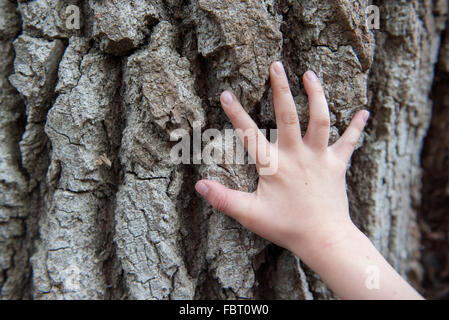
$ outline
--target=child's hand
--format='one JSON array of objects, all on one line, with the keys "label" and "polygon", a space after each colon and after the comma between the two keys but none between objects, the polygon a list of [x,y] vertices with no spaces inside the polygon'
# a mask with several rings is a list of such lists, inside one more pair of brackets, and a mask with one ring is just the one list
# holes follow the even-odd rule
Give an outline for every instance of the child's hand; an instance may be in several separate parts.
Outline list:
[{"label": "child's hand", "polygon": [[[333,146],[328,147],[330,123],[328,107],[322,87],[316,75],[310,71],[304,75],[304,85],[309,97],[310,120],[306,135],[302,139],[296,108],[282,64],[278,62],[272,64],[270,70],[274,104],[278,131],[278,149],[269,143],[235,97],[230,92],[224,92],[221,97],[223,108],[236,129],[246,130],[251,129],[254,134],[244,143],[260,170],[261,165],[257,160],[263,159],[262,163],[266,163],[265,150],[270,148],[270,155],[277,151],[278,159],[278,169],[274,175],[260,176],[257,190],[250,194],[231,190],[216,182],[204,180],[198,182],[196,188],[214,207],[235,219],[248,229],[265,238],[300,255],[306,251],[318,249],[341,239],[352,226],[349,214],[345,182],[345,175],[348,162],[369,115],[367,111],[357,113],[344,135]],[[265,144],[268,148],[261,148],[261,144]]]},{"label": "child's hand", "polygon": [[217,182],[204,180],[198,182],[196,188],[215,208],[227,214],[255,233],[293,252],[318,274],[341,298],[356,299],[418,299],[422,298],[388,263],[365,236],[355,227],[350,218],[346,192],[345,175],[348,163],[369,115],[367,111],[358,112],[341,138],[332,146],[328,147],[330,121],[328,108],[321,84],[313,72],[307,72],[304,77],[304,85],[309,97],[310,119],[306,135],[302,138],[297,114],[284,69],[280,63],[273,63],[270,72],[278,131],[278,148],[269,143],[237,100],[230,92],[224,92],[221,97],[223,108],[236,129],[241,129],[246,133],[250,132],[244,142],[249,153],[255,161],[260,174],[267,163],[267,149],[270,156],[277,155],[278,161],[277,171],[272,175],[260,175],[257,191],[250,194],[228,189]]}]

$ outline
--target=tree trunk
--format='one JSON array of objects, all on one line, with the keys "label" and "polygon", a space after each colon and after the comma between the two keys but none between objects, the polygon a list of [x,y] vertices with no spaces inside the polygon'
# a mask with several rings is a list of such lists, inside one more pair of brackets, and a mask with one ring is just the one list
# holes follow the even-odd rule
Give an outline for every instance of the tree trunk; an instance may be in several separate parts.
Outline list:
[{"label": "tree trunk", "polygon": [[[232,128],[218,104],[221,90],[232,89],[261,128],[275,128],[267,68],[272,61],[282,58],[288,74],[303,128],[307,128],[308,108],[300,78],[306,70],[313,69],[324,83],[331,113],[331,140],[336,141],[358,109],[367,108],[373,114],[347,175],[352,218],[401,274],[431,297],[448,276],[441,272],[429,280],[428,273],[435,261],[447,259],[447,245],[437,246],[429,235],[429,221],[445,223],[440,231],[447,242],[448,178],[447,169],[438,186],[432,186],[433,163],[447,162],[449,141],[440,138],[447,134],[447,109],[445,121],[435,120],[427,140],[425,188],[422,193],[421,152],[432,114],[431,90],[434,80],[434,68],[440,55],[440,89],[434,94],[442,104],[441,84],[447,88],[447,61],[449,42],[440,47],[447,11],[447,1],[357,0],[218,0],[69,0],[0,0],[0,115],[0,299],[235,299],[239,298],[314,299],[336,298],[323,282],[294,255],[258,237],[216,211],[196,195],[193,186],[197,179],[209,177],[246,192],[254,189],[258,181],[254,166],[173,164],[170,157],[170,134],[178,128],[190,131],[195,121],[203,128]],[[368,29],[366,6],[375,4],[380,10],[380,29]],[[433,187],[445,193],[444,209],[435,207]],[[77,23],[76,8],[80,10],[80,29],[71,27]],[[435,211],[434,215],[419,214],[421,209]],[[421,260],[420,245],[429,249]]]}]

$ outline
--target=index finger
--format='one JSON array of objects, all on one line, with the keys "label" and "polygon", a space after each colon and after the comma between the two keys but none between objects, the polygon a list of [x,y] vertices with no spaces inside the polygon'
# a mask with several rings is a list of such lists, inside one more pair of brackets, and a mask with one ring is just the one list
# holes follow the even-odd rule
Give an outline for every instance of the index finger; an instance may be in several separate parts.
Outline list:
[{"label": "index finger", "polygon": [[224,91],[220,98],[223,108],[233,125],[236,130],[237,128],[237,133],[248,151],[249,155],[255,160],[256,164],[258,164],[265,161],[266,154],[262,154],[268,150],[270,144],[263,134],[259,129],[257,125],[244,109],[236,97],[230,91]]}]

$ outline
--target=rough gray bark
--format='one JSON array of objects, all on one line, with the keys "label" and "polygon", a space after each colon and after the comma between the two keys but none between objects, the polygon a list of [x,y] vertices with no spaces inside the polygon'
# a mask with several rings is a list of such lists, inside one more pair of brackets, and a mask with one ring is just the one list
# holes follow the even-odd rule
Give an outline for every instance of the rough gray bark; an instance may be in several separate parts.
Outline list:
[{"label": "rough gray bark", "polygon": [[[338,139],[357,109],[366,108],[372,112],[370,123],[349,170],[348,183],[352,217],[399,272],[419,287],[429,263],[420,257],[420,225],[416,217],[421,204],[421,148],[432,117],[430,94],[447,12],[447,1],[262,0],[227,1],[199,0],[150,0],[26,1],[0,0],[0,90],[0,298],[67,299],[217,299],[255,298],[310,299],[335,298],[322,281],[295,256],[259,238],[209,206],[194,193],[193,183],[201,177],[214,178],[233,188],[250,191],[257,185],[257,173],[252,166],[222,165],[174,165],[170,160],[170,133],[179,127],[190,131],[195,120],[204,128],[231,128],[218,103],[221,90],[232,89],[262,128],[274,128],[274,123],[267,67],[274,59],[284,60],[303,127],[307,128],[307,101],[300,79],[305,70],[313,69],[324,82],[331,112],[332,140]],[[364,9],[372,3],[381,9],[381,29],[368,31]],[[66,29],[66,6],[72,4],[81,8],[81,30]],[[441,47],[441,67],[447,72],[447,48]]]}]

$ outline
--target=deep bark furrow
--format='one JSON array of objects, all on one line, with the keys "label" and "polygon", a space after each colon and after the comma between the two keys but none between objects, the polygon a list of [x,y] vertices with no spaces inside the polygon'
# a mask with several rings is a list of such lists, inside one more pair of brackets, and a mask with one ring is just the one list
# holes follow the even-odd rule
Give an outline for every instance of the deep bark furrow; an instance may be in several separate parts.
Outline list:
[{"label": "deep bark furrow", "polygon": [[449,33],[447,28],[440,51],[440,58],[432,91],[433,108],[432,119],[422,155],[423,177],[422,203],[419,213],[419,225],[422,232],[421,243],[421,262],[424,268],[423,283],[423,290],[428,298],[439,299],[447,299],[449,295],[449,275],[448,264],[449,258],[448,254],[449,226],[449,176],[448,172],[449,160],[449,142],[447,131],[449,124]]},{"label": "deep bark furrow", "polygon": [[26,231],[26,219],[29,214],[29,200],[28,175],[22,164],[19,144],[24,130],[25,106],[19,94],[9,83],[8,78],[13,72],[14,51],[13,42],[21,31],[20,22],[20,17],[15,11],[16,3],[10,1],[2,0],[0,4],[0,8],[2,23],[0,27],[0,59],[2,63],[0,70],[0,208],[0,299],[18,299],[28,296],[27,287],[29,283],[30,270],[29,265],[29,252],[30,248]]}]

